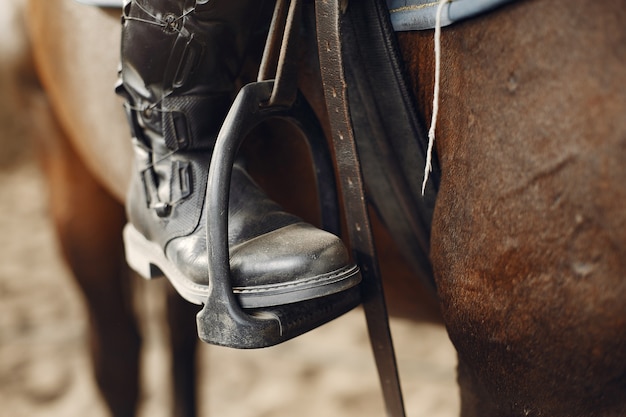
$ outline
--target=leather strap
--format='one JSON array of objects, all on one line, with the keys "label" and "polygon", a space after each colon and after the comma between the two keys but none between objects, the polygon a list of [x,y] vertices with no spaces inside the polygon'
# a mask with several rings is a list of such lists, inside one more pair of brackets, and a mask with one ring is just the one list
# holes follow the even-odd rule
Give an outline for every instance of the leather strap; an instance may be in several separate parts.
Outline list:
[{"label": "leather strap", "polygon": [[368,196],[413,271],[434,294],[435,284],[429,257],[430,245],[430,231],[440,174],[438,163],[435,155],[432,174],[423,196],[421,189],[428,145],[427,128],[417,114],[415,100],[405,76],[403,63],[396,37],[392,29],[385,0],[360,0],[351,2],[342,20],[342,43],[345,75],[348,86],[349,109]]},{"label": "leather strap", "polygon": [[341,7],[340,0],[321,0],[316,2],[316,16],[318,44],[323,84],[332,132],[332,140],[334,146],[350,241],[356,261],[361,269],[363,280],[361,285],[363,304],[388,416],[393,417],[405,416],[404,407],[382,285],[367,209],[362,176],[348,107],[347,86],[344,74],[341,40]]}]

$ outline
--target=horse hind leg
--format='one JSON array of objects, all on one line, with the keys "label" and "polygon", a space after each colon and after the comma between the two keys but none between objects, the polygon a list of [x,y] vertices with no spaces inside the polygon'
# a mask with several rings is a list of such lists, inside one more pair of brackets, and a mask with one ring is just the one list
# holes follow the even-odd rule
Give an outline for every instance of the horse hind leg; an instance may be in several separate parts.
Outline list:
[{"label": "horse hind leg", "polygon": [[62,253],[84,295],[90,323],[89,338],[92,364],[98,386],[113,415],[117,417],[135,416],[138,398],[138,378],[140,337],[130,304],[128,271],[124,261],[121,233],[125,221],[124,208],[107,193],[95,180],[62,134],[48,131],[45,140],[40,142],[40,159],[48,186],[50,211]]},{"label": "horse hind leg", "polygon": [[173,415],[177,417],[195,417],[197,413],[196,378],[196,354],[198,343],[195,315],[200,311],[199,306],[189,303],[180,297],[173,287],[167,286],[167,310],[166,314],[169,330],[169,338],[171,350],[171,369],[173,385]]}]

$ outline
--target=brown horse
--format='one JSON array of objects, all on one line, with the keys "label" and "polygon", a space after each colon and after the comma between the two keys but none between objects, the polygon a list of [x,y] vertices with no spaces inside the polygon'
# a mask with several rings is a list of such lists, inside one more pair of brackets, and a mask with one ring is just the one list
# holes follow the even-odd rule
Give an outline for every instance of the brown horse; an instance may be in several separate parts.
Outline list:
[{"label": "brown horse", "polygon": [[[626,10],[607,1],[529,0],[515,3],[490,14],[443,30],[441,98],[436,144],[442,176],[433,222],[430,251],[441,312],[458,356],[463,416],[626,416],[626,230],[626,89]],[[31,30],[40,77],[68,142],[55,144],[47,158],[52,189],[58,191],[52,205],[65,253],[89,300],[94,326],[94,355],[100,384],[115,415],[132,415],[137,383],[124,377],[132,385],[122,387],[112,369],[122,370],[126,376],[135,367],[139,341],[131,316],[124,312],[121,285],[111,277],[123,275],[119,230],[125,218],[118,202],[123,200],[129,164],[127,133],[119,105],[109,91],[115,79],[119,14],[77,6],[70,0],[31,1]],[[398,36],[420,114],[427,121],[432,111],[433,77],[433,31],[402,33]],[[396,293],[417,297],[417,280],[404,269],[402,274],[386,274],[386,286],[392,307],[400,306]],[[180,330],[177,357],[190,358],[196,336],[180,326],[194,322],[172,315],[173,328]],[[304,83],[303,91],[319,106],[319,87]],[[307,217],[306,203],[294,203],[288,208]],[[193,363],[187,362],[176,375],[193,375]],[[385,251],[383,261],[398,254]],[[388,238],[380,229],[376,239]],[[272,179],[262,184],[271,190]],[[183,384],[181,392],[194,392]],[[192,404],[190,397],[179,406]]]}]

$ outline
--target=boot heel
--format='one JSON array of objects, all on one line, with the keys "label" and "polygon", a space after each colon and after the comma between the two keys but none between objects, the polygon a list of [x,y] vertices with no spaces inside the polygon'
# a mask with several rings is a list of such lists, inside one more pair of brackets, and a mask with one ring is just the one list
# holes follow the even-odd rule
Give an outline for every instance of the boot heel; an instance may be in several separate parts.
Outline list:
[{"label": "boot heel", "polygon": [[129,266],[143,278],[148,280],[151,279],[163,277],[164,273],[156,266],[152,260],[151,250],[147,247],[152,243],[148,242],[130,223],[124,227],[123,236],[126,260]]}]

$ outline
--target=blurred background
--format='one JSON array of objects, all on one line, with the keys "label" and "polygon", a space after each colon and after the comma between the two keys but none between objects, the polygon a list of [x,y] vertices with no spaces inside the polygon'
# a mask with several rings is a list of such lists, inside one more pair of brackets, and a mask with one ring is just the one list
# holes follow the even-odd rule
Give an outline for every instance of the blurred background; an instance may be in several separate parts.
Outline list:
[{"label": "blurred background", "polygon": [[[88,352],[88,321],[82,296],[62,260],[48,214],[46,182],[39,169],[36,156],[38,141],[44,140],[50,122],[46,99],[38,84],[31,59],[22,0],[1,0],[0,6],[0,177],[0,350],[0,417],[48,417],[109,416],[108,411],[95,385]],[[315,331],[277,347],[256,351],[242,351],[204,346],[199,351],[201,374],[198,383],[201,415],[226,417],[349,416],[369,417],[385,415],[362,312],[357,310]],[[393,318],[392,327],[409,416],[449,417],[459,414],[459,400],[455,380],[456,356],[444,330],[437,324],[411,322]],[[145,283],[136,278],[134,284],[138,289],[137,306],[144,342],[142,353],[143,383],[139,416],[166,417],[170,406],[167,348],[162,322],[165,281]]]}]

